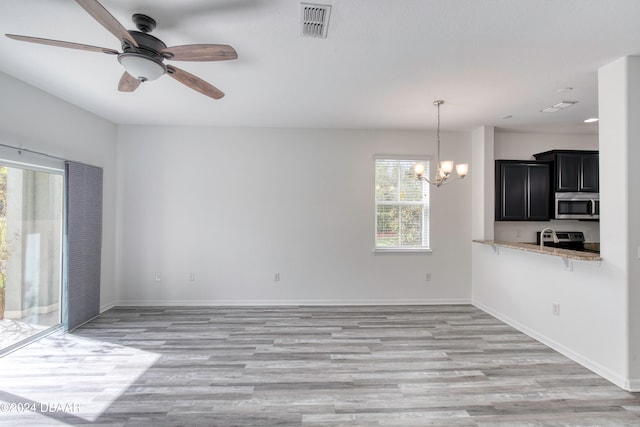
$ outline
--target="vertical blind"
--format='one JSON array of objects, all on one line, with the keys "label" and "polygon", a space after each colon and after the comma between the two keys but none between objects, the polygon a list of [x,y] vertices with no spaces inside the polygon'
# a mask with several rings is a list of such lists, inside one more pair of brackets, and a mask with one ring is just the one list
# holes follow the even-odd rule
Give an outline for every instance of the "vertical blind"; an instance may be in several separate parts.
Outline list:
[{"label": "vertical blind", "polygon": [[98,167],[72,162],[65,162],[66,182],[66,222],[65,226],[66,248],[66,284],[64,292],[65,308],[63,312],[63,322],[67,330],[72,330],[97,316],[100,308],[100,280],[102,236],[102,195],[103,169]]}]

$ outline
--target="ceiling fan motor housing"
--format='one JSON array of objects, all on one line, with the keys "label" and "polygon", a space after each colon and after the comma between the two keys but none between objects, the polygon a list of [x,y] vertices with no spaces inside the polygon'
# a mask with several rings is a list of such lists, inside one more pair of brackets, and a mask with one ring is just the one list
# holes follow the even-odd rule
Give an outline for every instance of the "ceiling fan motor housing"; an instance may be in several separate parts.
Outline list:
[{"label": "ceiling fan motor housing", "polygon": [[126,53],[138,53],[156,58],[160,60],[165,59],[160,53],[161,50],[167,48],[166,44],[159,39],[149,34],[133,30],[128,31],[140,46],[137,48],[127,41],[125,39],[122,43],[122,50]]}]

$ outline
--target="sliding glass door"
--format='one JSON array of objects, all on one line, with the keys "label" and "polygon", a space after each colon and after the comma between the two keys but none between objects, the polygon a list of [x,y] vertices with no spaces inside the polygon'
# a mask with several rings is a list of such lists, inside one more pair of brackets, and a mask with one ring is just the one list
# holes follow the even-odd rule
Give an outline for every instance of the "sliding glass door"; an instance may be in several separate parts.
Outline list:
[{"label": "sliding glass door", "polygon": [[18,344],[26,339],[40,334],[61,322],[62,251],[64,187],[64,171],[55,169],[43,168],[21,164],[0,162],[0,352]]}]

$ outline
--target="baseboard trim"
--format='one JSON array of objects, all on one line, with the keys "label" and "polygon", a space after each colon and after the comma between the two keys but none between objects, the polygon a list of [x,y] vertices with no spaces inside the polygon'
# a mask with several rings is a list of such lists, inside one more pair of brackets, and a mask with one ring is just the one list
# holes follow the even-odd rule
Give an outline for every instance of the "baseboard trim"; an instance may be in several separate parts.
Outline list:
[{"label": "baseboard trim", "polygon": [[410,299],[355,299],[351,300],[339,299],[313,299],[291,300],[237,300],[225,299],[223,300],[121,300],[105,306],[101,308],[101,312],[114,307],[121,306],[125,307],[138,306],[142,306],[146,307],[151,306],[334,306],[393,305],[471,305],[470,299],[428,299],[424,300]]},{"label": "baseboard trim", "polygon": [[113,302],[100,306],[99,312],[102,313],[116,306],[116,303],[114,302]]},{"label": "baseboard trim", "polygon": [[640,392],[640,379],[631,379],[625,381],[625,385],[624,389],[631,392]]},{"label": "baseboard trim", "polygon": [[497,311],[477,300],[472,300],[471,304],[538,341],[576,362],[619,387],[627,391],[640,391],[640,380],[630,380],[622,377],[616,373],[583,355],[544,335]]}]

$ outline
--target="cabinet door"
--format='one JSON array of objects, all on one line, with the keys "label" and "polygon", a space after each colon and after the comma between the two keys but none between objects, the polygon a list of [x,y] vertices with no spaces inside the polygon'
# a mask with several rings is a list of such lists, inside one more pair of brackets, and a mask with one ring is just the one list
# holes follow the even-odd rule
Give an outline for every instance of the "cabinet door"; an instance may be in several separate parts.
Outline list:
[{"label": "cabinet door", "polygon": [[528,185],[527,194],[527,213],[526,220],[535,221],[548,221],[550,218],[550,208],[551,204],[550,195],[550,167],[546,164],[528,165],[527,170],[528,177],[527,181]]},{"label": "cabinet door", "polygon": [[577,192],[579,187],[579,156],[575,154],[557,154],[556,159],[556,191],[565,192]]},{"label": "cabinet door", "polygon": [[516,164],[504,163],[499,166],[500,174],[500,179],[499,192],[497,195],[500,199],[498,205],[497,216],[496,220],[503,221],[520,221],[525,220],[526,212],[526,183],[527,179],[526,166],[522,164]]},{"label": "cabinet door", "polygon": [[580,182],[579,191],[590,192],[599,192],[599,155],[597,154],[580,155],[580,177],[579,175]]}]

